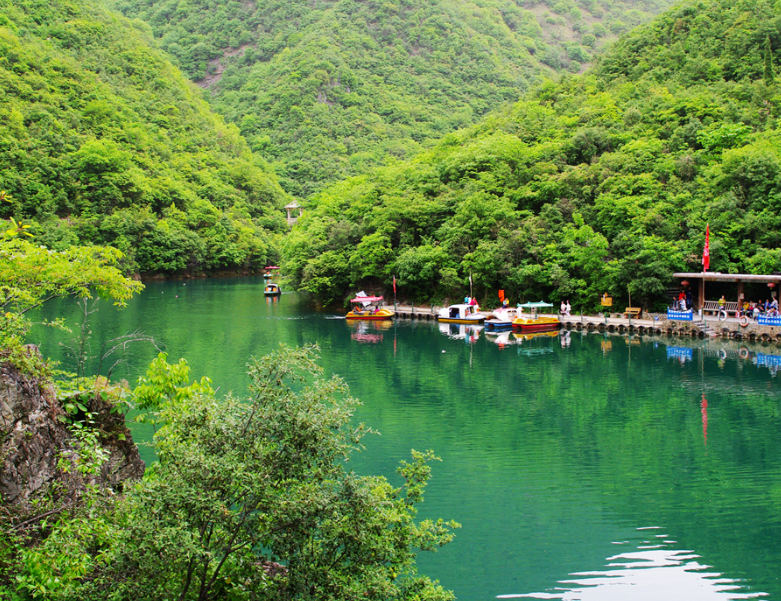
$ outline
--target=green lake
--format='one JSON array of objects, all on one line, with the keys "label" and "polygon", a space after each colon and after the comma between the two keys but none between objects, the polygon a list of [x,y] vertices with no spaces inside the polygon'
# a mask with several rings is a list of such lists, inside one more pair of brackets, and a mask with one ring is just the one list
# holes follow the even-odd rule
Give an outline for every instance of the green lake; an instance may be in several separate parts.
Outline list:
[{"label": "green lake", "polygon": [[[185,356],[196,378],[207,374],[221,390],[244,394],[248,380],[244,372],[247,359],[274,350],[280,342],[292,345],[319,343],[325,372],[341,374],[364,404],[356,417],[381,433],[366,440],[367,448],[353,465],[356,472],[384,474],[396,483],[395,467],[413,449],[432,449],[439,456],[420,516],[454,519],[462,524],[454,542],[435,553],[420,556],[421,572],[438,579],[460,599],[533,598],[602,601],[622,600],[781,599],[781,386],[776,372],[781,363],[781,346],[720,341],[565,332],[524,339],[487,337],[483,332],[426,321],[350,324],[332,312],[314,312],[296,293],[265,299],[259,277],[180,282],[153,282],[122,311],[104,302],[91,317],[93,354],[103,341],[136,330],[152,335],[173,361]],[[133,382],[157,352],[150,345],[138,344],[114,373]],[[34,337],[45,355],[62,358],[61,335],[38,329]],[[70,300],[46,306],[43,316],[51,319],[62,313],[74,324],[78,305]],[[134,426],[136,441],[149,440],[149,432]]]}]

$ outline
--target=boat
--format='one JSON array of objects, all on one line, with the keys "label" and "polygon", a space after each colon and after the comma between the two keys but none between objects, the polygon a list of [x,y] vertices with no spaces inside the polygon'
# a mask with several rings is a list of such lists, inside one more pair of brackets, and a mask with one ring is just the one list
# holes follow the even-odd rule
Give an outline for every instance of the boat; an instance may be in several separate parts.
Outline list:
[{"label": "boat", "polygon": [[280,286],[276,283],[272,281],[274,271],[280,268],[276,266],[266,266],[263,274],[264,282],[264,296],[279,296],[282,292]]},{"label": "boat", "polygon": [[517,308],[507,307],[501,307],[490,312],[486,317],[484,322],[486,331],[499,331],[512,329],[513,325],[513,321],[518,317]]},{"label": "boat", "polygon": [[264,296],[276,296],[281,295],[282,291],[279,285],[273,282],[267,280],[264,286]]},{"label": "boat", "polygon": [[363,320],[377,320],[392,319],[395,314],[393,310],[381,307],[383,297],[359,295],[350,301],[353,305],[353,309],[346,314],[346,319]]},{"label": "boat", "polygon": [[[542,315],[538,312],[542,309],[554,307],[552,304],[541,301],[536,303],[528,302],[522,305],[518,305],[519,312],[518,316],[513,322],[513,328],[518,329],[522,332],[549,331],[557,329],[562,325],[557,315]],[[524,313],[523,309],[529,309],[529,313]]]},{"label": "boat", "polygon": [[479,311],[478,305],[462,304],[455,304],[441,309],[437,315],[437,320],[442,323],[471,324],[482,324],[487,315]]}]

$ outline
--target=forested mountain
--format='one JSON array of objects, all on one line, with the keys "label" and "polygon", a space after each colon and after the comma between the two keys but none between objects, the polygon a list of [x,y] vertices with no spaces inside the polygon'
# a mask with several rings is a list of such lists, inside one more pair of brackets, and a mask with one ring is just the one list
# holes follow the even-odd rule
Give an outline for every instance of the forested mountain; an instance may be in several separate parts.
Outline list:
[{"label": "forested mountain", "polygon": [[706,225],[710,224],[711,270],[726,272],[770,273],[781,270],[781,93],[775,77],[781,55],[781,3],[764,0],[688,0],[618,42],[590,74],[542,83],[516,104],[468,129],[445,137],[435,148],[415,158],[330,187],[316,198],[311,209],[290,236],[286,247],[287,265],[297,284],[326,301],[341,298],[351,287],[386,288],[395,273],[402,293],[418,301],[462,295],[471,274],[478,296],[496,299],[496,289],[505,289],[512,300],[571,299],[575,307],[593,309],[604,291],[625,302],[629,288],[633,298],[651,307],[661,302],[675,269],[699,270]]},{"label": "forested mountain", "polygon": [[251,152],[237,130],[215,115],[193,85],[153,46],[146,31],[93,0],[42,3],[31,0],[0,0],[0,189],[9,192],[14,204],[2,203],[0,217],[14,216],[32,225],[36,242],[57,249],[76,243],[112,244],[127,254],[124,267],[131,272],[175,272],[256,267],[276,258],[274,231],[285,231],[281,208],[288,199],[267,166]]},{"label": "forested mountain", "polygon": [[187,74],[209,90],[214,107],[230,121],[237,124],[253,149],[274,163],[284,189],[304,199],[327,184],[386,162],[389,157],[409,158],[446,133],[471,124],[492,109],[518,99],[521,93],[551,69],[578,72],[589,62],[596,47],[672,4],[672,0],[544,0],[400,0],[393,2],[346,0],[250,0],[246,2],[215,0],[113,0],[124,14],[144,20]]}]

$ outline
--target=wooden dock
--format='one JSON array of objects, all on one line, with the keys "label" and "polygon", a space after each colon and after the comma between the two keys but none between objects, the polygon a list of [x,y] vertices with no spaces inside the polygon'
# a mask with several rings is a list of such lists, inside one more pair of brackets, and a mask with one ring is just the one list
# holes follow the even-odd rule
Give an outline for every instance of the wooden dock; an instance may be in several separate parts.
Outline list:
[{"label": "wooden dock", "polygon": [[[742,327],[737,319],[732,318],[722,321],[712,315],[689,322],[667,320],[666,315],[660,314],[639,318],[625,317],[620,314],[592,315],[576,315],[540,314],[559,318],[564,328],[568,329],[605,332],[625,334],[666,335],[703,338],[716,337],[740,340],[744,339],[781,342],[781,327],[761,326],[752,322],[746,327]],[[435,320],[441,306],[401,304],[395,307],[396,317],[402,319]],[[394,305],[384,305],[384,308],[394,310]]]}]

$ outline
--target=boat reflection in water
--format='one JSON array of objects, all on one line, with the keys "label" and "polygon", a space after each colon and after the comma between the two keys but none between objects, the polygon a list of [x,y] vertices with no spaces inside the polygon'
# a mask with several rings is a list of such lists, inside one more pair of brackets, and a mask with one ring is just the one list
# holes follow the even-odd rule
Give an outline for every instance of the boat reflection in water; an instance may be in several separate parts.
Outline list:
[{"label": "boat reflection in water", "polygon": [[563,347],[568,347],[571,341],[570,332],[556,330],[552,331],[527,333],[523,333],[516,331],[485,331],[485,339],[492,342],[501,348],[513,345],[524,347],[518,349],[519,354],[531,355],[538,354],[545,354],[553,352],[553,340],[558,339]]},{"label": "boat reflection in water", "polygon": [[[501,599],[556,599],[564,601],[608,601],[621,600],[644,601],[720,601],[763,598],[768,594],[761,592],[752,592],[740,581],[727,578],[699,560],[703,559],[692,551],[675,549],[671,546],[677,543],[667,540],[667,535],[659,534],[637,546],[633,550],[607,558],[606,570],[570,574],[572,578],[560,581],[560,586],[547,592],[497,595]],[[615,544],[629,546],[628,541]]]},{"label": "boat reflection in water", "polygon": [[468,343],[472,343],[478,340],[483,329],[483,325],[471,325],[451,323],[446,323],[440,322],[438,326],[440,333],[451,339],[458,340],[464,340]]},{"label": "boat reflection in water", "polygon": [[392,325],[392,321],[348,321],[347,323],[353,331],[351,333],[351,339],[361,343],[379,343],[383,341],[384,337],[382,332],[387,331]]}]

